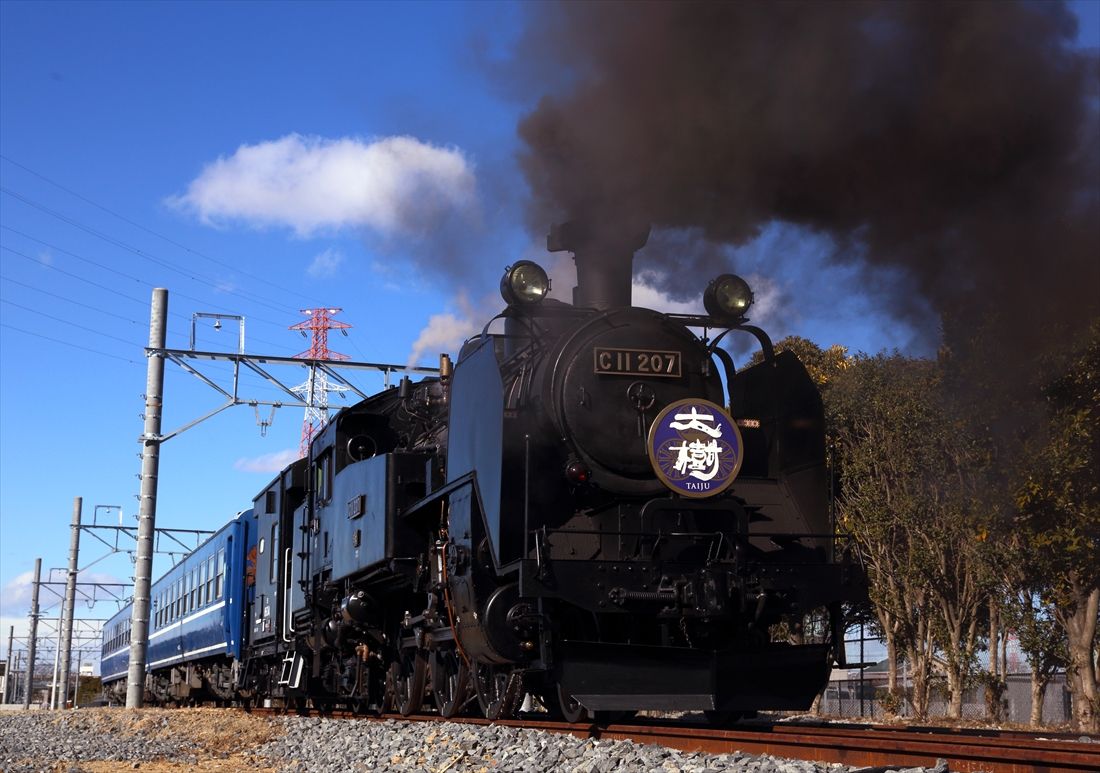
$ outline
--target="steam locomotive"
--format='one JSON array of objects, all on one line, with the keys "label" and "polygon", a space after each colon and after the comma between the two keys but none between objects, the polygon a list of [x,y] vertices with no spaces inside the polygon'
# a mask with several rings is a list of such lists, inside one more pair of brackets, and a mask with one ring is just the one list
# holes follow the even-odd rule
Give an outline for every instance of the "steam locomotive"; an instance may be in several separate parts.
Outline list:
[{"label": "steam locomotive", "polygon": [[[150,639],[174,644],[149,662],[146,697],[160,701],[227,700],[301,707],[420,712],[428,701],[445,717],[477,709],[490,719],[510,716],[531,695],[549,712],[572,721],[640,710],[695,711],[726,719],[761,709],[805,709],[824,686],[834,659],[843,664],[844,603],[863,594],[862,574],[840,551],[829,513],[821,396],[793,353],[775,353],[766,334],[746,321],[754,297],[745,281],[729,273],[709,282],[701,315],[667,314],[630,306],[631,264],[649,231],[614,241],[569,223],[552,230],[547,247],[574,252],[579,277],[572,305],[549,299],[547,272],[529,260],[509,266],[501,282],[503,332],[484,331],[465,343],[454,365],[443,355],[438,377],[400,384],[341,411],[312,442],[309,456],[285,468],[225,530],[154,586]],[[108,689],[124,694],[128,614],[124,609],[106,630],[103,672]],[[731,331],[753,336],[763,352],[760,364],[738,371],[721,343]]]}]

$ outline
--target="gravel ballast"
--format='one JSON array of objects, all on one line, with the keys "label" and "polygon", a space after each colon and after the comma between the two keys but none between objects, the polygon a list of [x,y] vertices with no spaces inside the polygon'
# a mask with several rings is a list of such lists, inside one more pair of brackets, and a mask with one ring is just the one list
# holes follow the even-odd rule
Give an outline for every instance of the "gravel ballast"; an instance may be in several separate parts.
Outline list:
[{"label": "gravel ballast", "polygon": [[[154,773],[180,770],[223,771],[267,770],[282,773],[345,773],[349,771],[428,771],[432,773],[510,771],[518,773],[557,770],[579,773],[642,771],[649,773],[720,773],[725,770],[764,773],[849,773],[847,766],[740,753],[716,755],[683,752],[625,741],[599,741],[533,730],[439,722],[368,721],[289,716],[252,716],[228,710],[93,709],[55,713],[37,712],[0,714],[0,769],[9,773],[143,770]],[[942,763],[937,769],[909,768],[910,773],[947,769]]]}]

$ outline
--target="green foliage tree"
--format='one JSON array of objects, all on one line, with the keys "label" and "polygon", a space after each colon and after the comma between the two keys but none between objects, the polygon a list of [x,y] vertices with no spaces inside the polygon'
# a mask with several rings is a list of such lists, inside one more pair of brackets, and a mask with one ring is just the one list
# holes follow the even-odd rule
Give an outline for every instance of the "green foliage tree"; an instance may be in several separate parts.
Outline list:
[{"label": "green foliage tree", "polygon": [[1097,680],[1097,635],[1100,606],[1100,414],[1100,320],[1093,322],[1084,341],[1064,360],[1048,369],[1054,374],[1044,389],[1049,419],[1048,431],[1034,443],[1015,499],[1019,510],[1016,529],[1028,576],[1044,578],[1044,600],[1052,605],[1054,617],[1066,634],[1069,666],[1067,676],[1073,695],[1075,727],[1086,732],[1100,732],[1100,685]]},{"label": "green foliage tree", "polygon": [[872,598],[885,636],[891,665],[888,687],[897,694],[897,653],[904,652],[913,689],[910,699],[916,716],[927,714],[931,676],[936,666],[945,675],[950,698],[948,714],[955,717],[961,715],[962,696],[976,661],[979,619],[990,587],[988,527],[982,502],[979,471],[988,465],[988,456],[962,420],[952,417],[943,388],[943,370],[939,362],[906,358],[897,354],[853,357],[831,384],[827,401],[830,423],[843,462],[840,508],[843,524],[852,531],[864,551],[870,576]]},{"label": "green foliage tree", "polygon": [[1057,621],[1053,605],[1044,599],[1049,597],[1045,589],[1037,589],[1020,586],[1014,595],[1008,599],[1003,609],[1005,623],[1015,632],[1021,649],[1028,661],[1031,673],[1031,699],[1030,724],[1037,726],[1042,724],[1045,692],[1050,681],[1058,670],[1066,667],[1068,660],[1065,632]]}]

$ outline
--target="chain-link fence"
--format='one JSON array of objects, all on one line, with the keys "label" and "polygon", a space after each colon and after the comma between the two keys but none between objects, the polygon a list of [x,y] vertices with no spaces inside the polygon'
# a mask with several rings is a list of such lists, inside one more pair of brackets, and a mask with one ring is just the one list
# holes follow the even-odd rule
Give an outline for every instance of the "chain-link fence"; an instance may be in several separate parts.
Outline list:
[{"label": "chain-link fence", "polygon": [[[882,719],[893,715],[883,707],[883,699],[886,695],[886,675],[883,671],[848,672],[847,678],[831,680],[820,701],[819,712],[824,715],[854,718]],[[1003,722],[1025,724],[1030,722],[1032,700],[1030,674],[1009,674],[1006,678],[1006,689],[1001,698]],[[1045,725],[1061,725],[1069,722],[1071,717],[1071,704],[1064,674],[1057,674],[1045,688],[1041,722]],[[962,707],[962,719],[986,720],[990,718],[983,684],[964,691]],[[929,704],[928,716],[933,718],[946,717],[949,697],[939,685],[934,685]],[[912,717],[912,707],[906,701],[897,714],[904,717]],[[910,686],[899,674],[899,686],[904,691]]]}]

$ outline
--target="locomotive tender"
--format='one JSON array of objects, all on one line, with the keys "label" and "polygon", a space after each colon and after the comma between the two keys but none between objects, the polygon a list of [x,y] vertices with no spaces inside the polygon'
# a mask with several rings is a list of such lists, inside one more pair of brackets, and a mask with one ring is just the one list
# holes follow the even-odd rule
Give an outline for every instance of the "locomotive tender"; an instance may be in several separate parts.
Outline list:
[{"label": "locomotive tender", "polygon": [[[711,282],[704,295],[705,315],[664,314],[630,306],[631,264],[649,232],[609,240],[572,223],[552,229],[549,248],[574,252],[579,277],[572,305],[549,299],[547,273],[529,260],[510,266],[501,282],[503,333],[484,332],[465,343],[453,368],[443,355],[439,377],[393,387],[341,411],[312,442],[309,457],[289,466],[222,532],[155,585],[152,636],[176,642],[177,655],[150,656],[146,695],[162,701],[208,699],[418,712],[429,698],[444,717],[478,707],[489,719],[509,716],[530,693],[551,712],[574,721],[603,712],[702,710],[724,719],[760,709],[805,709],[824,686],[834,658],[843,663],[843,603],[863,594],[862,573],[840,556],[830,518],[820,395],[794,354],[774,352],[767,335],[744,318],[753,298],[745,281],[727,274]],[[720,343],[730,330],[754,335],[764,354],[760,363],[738,372]],[[124,694],[126,642],[109,623],[103,671],[108,688]],[[209,592],[209,556],[228,551],[223,604]],[[189,642],[190,627],[202,620],[225,633]]]}]

